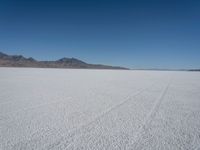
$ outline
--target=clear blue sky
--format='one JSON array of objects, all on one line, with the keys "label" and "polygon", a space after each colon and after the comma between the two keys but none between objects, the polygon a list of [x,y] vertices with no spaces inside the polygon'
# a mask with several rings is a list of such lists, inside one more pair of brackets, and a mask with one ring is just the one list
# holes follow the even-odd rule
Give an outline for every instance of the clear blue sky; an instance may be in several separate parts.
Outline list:
[{"label": "clear blue sky", "polygon": [[121,1],[115,0],[60,0],[0,0],[0,51],[10,54],[21,54],[28,57],[31,56],[40,60],[54,60],[64,56],[69,57],[75,57],[91,63],[98,63],[114,65],[119,65],[134,68],[200,68],[200,0],[134,0],[130,1],[122,0]]}]

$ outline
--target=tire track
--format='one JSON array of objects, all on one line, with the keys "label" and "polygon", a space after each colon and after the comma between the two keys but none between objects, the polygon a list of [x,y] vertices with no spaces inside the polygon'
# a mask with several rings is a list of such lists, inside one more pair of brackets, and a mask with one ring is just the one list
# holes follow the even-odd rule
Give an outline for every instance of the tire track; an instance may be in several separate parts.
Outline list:
[{"label": "tire track", "polygon": [[[99,121],[99,120],[118,108],[132,100],[135,96],[136,97],[154,85],[156,83],[154,83],[152,84],[146,88],[140,90],[134,94],[132,95],[127,96],[126,100],[112,107],[106,111],[105,111],[91,121],[90,122],[83,125],[78,128],[70,130],[67,134],[67,137],[63,136],[62,136],[60,140],[58,140],[52,144],[48,146],[48,149],[52,149],[59,145],[61,142],[65,140],[65,138],[69,138],[68,137],[72,139],[72,137],[76,135],[75,133],[80,132],[95,122]],[[71,143],[68,144],[72,144],[74,140],[73,139]],[[66,150],[67,148],[70,145],[67,145]],[[81,136],[80,134],[78,137]]]},{"label": "tire track", "polygon": [[[77,128],[72,128],[72,129],[67,131],[67,133],[63,135],[62,133],[58,135],[61,137],[59,138],[54,142],[49,144],[50,145],[45,145],[45,148],[43,146],[42,149],[51,149],[52,149],[59,145],[68,138],[68,140],[71,140],[71,143],[68,144],[74,143],[73,142],[73,137],[76,136],[77,131],[78,133],[85,129],[89,126],[95,122],[96,122],[111,112],[117,109],[131,100],[132,100],[132,98],[137,96],[139,95],[154,85],[156,83],[152,83],[151,85],[146,88],[139,89],[138,91],[133,94],[131,94],[125,98],[126,100],[121,102],[116,105],[112,106],[114,107],[109,108],[101,113],[95,118],[88,123],[84,124]],[[28,146],[30,144],[34,141],[35,138],[30,138],[32,139],[27,140],[24,144]],[[45,131],[43,136],[41,137],[44,138],[48,136],[49,136],[49,130],[47,131]],[[17,147],[20,142],[10,145],[12,148]],[[39,140],[38,142],[40,143]]]},{"label": "tire track", "polygon": [[161,94],[155,102],[152,109],[151,110],[147,115],[142,124],[138,130],[138,131],[134,137],[133,142],[130,147],[130,148],[137,147],[138,143],[139,143],[141,142],[137,142],[141,140],[140,137],[141,139],[142,133],[144,133],[146,131],[156,115],[156,113],[157,113],[162,102],[168,90],[170,85],[171,85],[171,80],[172,82],[171,76],[167,84],[163,90]]}]

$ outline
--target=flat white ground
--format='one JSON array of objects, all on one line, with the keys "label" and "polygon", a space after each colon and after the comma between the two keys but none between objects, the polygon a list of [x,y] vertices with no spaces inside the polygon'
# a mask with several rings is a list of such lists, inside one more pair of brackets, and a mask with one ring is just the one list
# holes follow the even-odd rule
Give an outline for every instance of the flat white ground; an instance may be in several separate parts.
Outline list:
[{"label": "flat white ground", "polygon": [[47,150],[54,149],[85,149],[101,149],[132,149],[136,150],[145,149],[167,149],[171,150],[176,149],[184,149],[191,150],[200,148],[200,72],[143,71],[85,70],[61,69],[44,69],[0,68],[0,149],[4,150],[31,149],[43,149]]}]

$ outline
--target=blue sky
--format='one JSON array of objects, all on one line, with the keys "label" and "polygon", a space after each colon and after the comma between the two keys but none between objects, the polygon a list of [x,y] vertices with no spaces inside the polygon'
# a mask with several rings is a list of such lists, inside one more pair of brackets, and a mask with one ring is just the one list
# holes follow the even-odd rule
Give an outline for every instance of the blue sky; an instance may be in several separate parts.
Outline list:
[{"label": "blue sky", "polygon": [[0,51],[10,54],[21,54],[28,57],[30,56],[40,60],[54,60],[64,56],[69,57],[75,57],[91,63],[98,63],[114,65],[119,65],[132,68],[167,68],[171,69],[194,68],[200,68],[200,0],[134,0],[130,1],[122,0],[72,0],[68,1],[56,0],[0,0]]}]

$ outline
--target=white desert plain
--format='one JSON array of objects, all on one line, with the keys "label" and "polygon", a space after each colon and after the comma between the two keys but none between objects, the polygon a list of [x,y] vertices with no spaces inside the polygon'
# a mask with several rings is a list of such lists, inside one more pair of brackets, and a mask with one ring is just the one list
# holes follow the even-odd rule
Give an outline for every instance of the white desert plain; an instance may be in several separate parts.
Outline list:
[{"label": "white desert plain", "polygon": [[125,70],[101,70],[67,69],[6,68],[0,68],[0,150],[28,150],[32,149],[36,150],[67,149],[78,149],[91,150],[96,149],[100,150],[117,149],[132,149],[136,150],[147,149],[153,150],[158,149],[174,150],[181,149],[187,150],[200,149],[200,72],[174,71],[147,71]]}]

